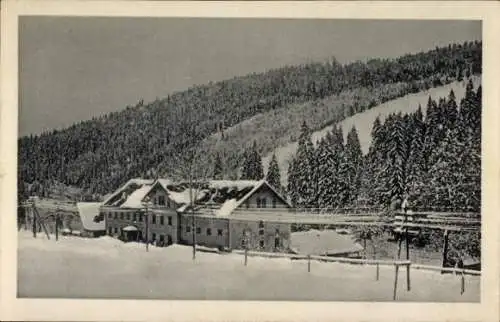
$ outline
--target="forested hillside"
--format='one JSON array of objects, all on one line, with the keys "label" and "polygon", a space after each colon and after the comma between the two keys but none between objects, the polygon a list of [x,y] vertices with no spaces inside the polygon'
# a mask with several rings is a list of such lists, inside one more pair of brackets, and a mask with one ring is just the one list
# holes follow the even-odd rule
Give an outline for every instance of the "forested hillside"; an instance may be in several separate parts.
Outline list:
[{"label": "forested hillside", "polygon": [[[367,154],[371,143],[371,132],[374,121],[377,117],[383,122],[389,115],[400,112],[404,114],[415,112],[420,105],[424,116],[426,113],[427,102],[429,97],[447,97],[450,91],[453,90],[458,101],[465,97],[466,85],[469,79],[473,81],[474,87],[478,87],[481,83],[480,75],[471,77],[467,80],[453,82],[447,85],[441,86],[416,93],[410,93],[403,97],[392,100],[351,116],[345,119],[340,122],[317,129],[311,121],[317,119],[326,121],[316,116],[322,116],[322,113],[312,113],[303,118],[311,129],[311,138],[314,144],[316,144],[337,126],[342,128],[345,141],[349,130],[354,126],[357,130],[363,154]],[[276,155],[277,161],[279,166],[283,186],[287,186],[287,170],[290,163],[297,151],[298,141],[284,140],[280,138],[273,138],[273,142],[277,143],[269,146],[280,145],[262,158],[265,173],[273,155]],[[264,124],[260,132],[254,134],[256,138],[259,142],[267,140],[267,137],[271,137]],[[299,137],[301,120],[297,120],[292,125],[295,132],[295,137]],[[274,131],[273,122],[276,123],[274,118],[266,113],[267,124],[271,127],[271,131]],[[287,110],[286,114],[292,113],[292,110]],[[260,133],[266,133],[266,136]],[[286,141],[284,145],[282,141]]]},{"label": "forested hillside", "polygon": [[[482,42],[469,42],[462,44],[456,44],[422,53],[407,55],[394,60],[380,59],[341,65],[334,60],[324,63],[314,63],[297,66],[288,66],[259,74],[254,74],[205,85],[195,86],[183,92],[174,93],[163,99],[146,104],[142,102],[118,112],[76,124],[66,129],[19,139],[19,195],[22,199],[30,193],[44,194],[56,182],[79,187],[93,194],[106,194],[131,177],[157,175],[158,170],[164,172],[173,166],[172,161],[174,156],[181,155],[214,133],[218,133],[221,143],[225,140],[224,130],[251,118],[256,118],[265,113],[300,107],[311,108],[308,114],[315,113],[314,106],[328,100],[332,102],[329,112],[323,116],[323,122],[336,123],[344,118],[388,100],[435,86],[446,84],[481,72]],[[228,173],[242,165],[243,150],[252,144],[252,138],[248,137],[246,146],[240,146],[238,151],[231,151],[233,163],[217,153],[206,154],[203,159],[212,167],[216,164]],[[257,146],[258,152],[262,154],[264,147]]]},{"label": "forested hillside", "polygon": [[288,169],[288,192],[293,203],[298,207],[317,208],[335,208],[363,206],[388,206],[394,201],[408,197],[413,209],[422,208],[444,210],[480,211],[481,187],[481,114],[482,100],[481,85],[476,89],[470,80],[467,85],[465,97],[458,103],[452,90],[447,97],[436,98],[428,97],[427,112],[425,119],[420,106],[415,112],[408,114],[397,113],[389,115],[383,123],[377,117],[372,128],[372,142],[368,153],[363,155],[356,127],[350,128],[345,142],[341,127],[336,127],[314,146],[311,140],[311,132],[307,124],[303,122],[297,152]]}]

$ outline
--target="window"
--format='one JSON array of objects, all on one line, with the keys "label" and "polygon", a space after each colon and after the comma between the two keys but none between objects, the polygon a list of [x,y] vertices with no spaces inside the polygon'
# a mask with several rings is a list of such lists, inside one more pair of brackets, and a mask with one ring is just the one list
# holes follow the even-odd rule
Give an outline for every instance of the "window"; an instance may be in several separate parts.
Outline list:
[{"label": "window", "polygon": [[199,234],[201,234],[201,228],[199,227],[196,228],[196,233]]},{"label": "window", "polygon": [[186,226],[186,233],[190,233],[191,231],[191,226]]},{"label": "window", "polygon": [[212,233],[211,228],[207,228],[206,231],[207,236],[211,236]]},{"label": "window", "polygon": [[276,198],[273,198],[272,201],[272,207],[275,208],[276,208]]},{"label": "window", "polygon": [[165,224],[164,220],[164,216],[162,216],[164,215],[160,216],[160,224],[163,225]]},{"label": "window", "polygon": [[162,206],[166,205],[165,204],[165,196],[161,195],[159,196],[158,197],[158,204]]},{"label": "window", "polygon": [[245,204],[247,209],[250,208],[250,204],[248,200],[245,202]]},{"label": "window", "polygon": [[167,199],[167,207],[170,208],[171,208],[171,204],[169,199]]},{"label": "window", "polygon": [[135,212],[133,215],[133,220],[134,222],[137,221],[137,215]]},{"label": "window", "polygon": [[256,199],[257,204],[257,208],[261,208],[261,199],[259,198]]},{"label": "window", "polygon": [[223,234],[223,230],[221,229],[219,229],[217,230],[218,236],[222,236]]},{"label": "window", "polygon": [[127,220],[130,220],[130,216],[131,217],[129,212],[128,214],[127,212]]},{"label": "window", "polygon": [[108,235],[111,235],[113,230],[112,231],[112,227],[109,227],[108,230]]},{"label": "window", "polygon": [[120,213],[120,219],[123,220],[124,218],[124,213]]},{"label": "window", "polygon": [[112,213],[110,213],[112,212],[108,213],[108,218],[111,219],[112,217]]},{"label": "window", "polygon": [[261,206],[262,208],[266,208],[266,198],[262,198],[261,201]]},{"label": "window", "polygon": [[264,228],[264,222],[263,221],[259,221],[259,228]]},{"label": "window", "polygon": [[152,241],[155,241],[156,239],[156,234],[154,233],[152,233]]},{"label": "window", "polygon": [[260,236],[264,235],[264,230],[262,229],[259,230],[259,235],[262,235]]},{"label": "window", "polygon": [[116,211],[114,214],[114,219],[117,219],[118,218],[118,214]]},{"label": "window", "polygon": [[151,219],[151,223],[153,224],[156,224],[156,216],[154,213]]},{"label": "window", "polygon": [[171,226],[172,226],[172,217],[170,216],[168,216],[168,225]]},{"label": "window", "polygon": [[160,235],[159,238],[159,240],[162,244],[165,240],[165,236],[164,235]]},{"label": "window", "polygon": [[114,229],[114,233],[117,234],[118,233],[118,229],[116,226]]},{"label": "window", "polygon": [[259,243],[259,247],[262,248],[264,247],[264,240],[260,240]]}]

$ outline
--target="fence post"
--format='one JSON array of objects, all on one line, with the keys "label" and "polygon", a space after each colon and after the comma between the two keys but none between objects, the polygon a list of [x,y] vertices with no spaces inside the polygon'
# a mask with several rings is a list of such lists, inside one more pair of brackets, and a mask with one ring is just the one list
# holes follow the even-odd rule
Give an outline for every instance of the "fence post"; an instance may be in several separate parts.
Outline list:
[{"label": "fence post", "polygon": [[377,263],[376,266],[376,280],[379,281],[379,263]]},{"label": "fence post", "polygon": [[248,247],[245,247],[244,256],[244,265],[247,266],[247,261],[248,251]]},{"label": "fence post", "polygon": [[446,267],[447,263],[447,258],[449,243],[449,231],[445,229],[444,234],[443,250],[442,259],[442,266],[443,268]]},{"label": "fence post", "polygon": [[310,272],[311,264],[311,256],[309,253],[308,258],[308,272]]},{"label": "fence post", "polygon": [[462,269],[461,276],[461,294],[462,296],[465,291],[465,276],[464,269]]},{"label": "fence post", "polygon": [[411,289],[410,272],[410,268],[411,264],[409,263],[405,266],[407,266],[407,291],[410,291]]},{"label": "fence post", "polygon": [[399,265],[397,264],[395,264],[395,274],[394,285],[393,296],[393,300],[396,300],[397,289],[398,275],[399,269]]}]

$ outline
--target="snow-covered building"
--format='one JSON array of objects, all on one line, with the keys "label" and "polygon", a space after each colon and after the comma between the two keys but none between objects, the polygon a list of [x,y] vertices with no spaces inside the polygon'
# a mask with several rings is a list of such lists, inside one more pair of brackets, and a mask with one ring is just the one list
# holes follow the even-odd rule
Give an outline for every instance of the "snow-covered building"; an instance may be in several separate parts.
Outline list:
[{"label": "snow-covered building", "polygon": [[[148,230],[147,241],[163,244],[175,243],[192,244],[194,239],[196,244],[211,247],[235,249],[242,248],[246,245],[251,249],[258,249],[268,251],[282,251],[289,248],[291,229],[290,223],[273,222],[273,216],[291,209],[289,202],[273,187],[265,181],[239,180],[234,181],[222,180],[196,181],[191,186],[185,182],[176,182],[166,179],[149,180],[139,179],[131,179],[107,198],[101,208],[101,217],[105,218],[107,234],[129,240],[145,240],[146,230]],[[253,219],[252,214],[260,213],[259,220]],[[262,220],[262,214],[269,214],[269,220]],[[146,213],[149,218],[146,228]]]},{"label": "snow-covered building", "polygon": [[105,222],[99,222],[95,220],[99,213],[101,205],[101,203],[95,202],[79,202],[75,205],[77,205],[78,212],[82,225],[82,230],[81,232],[82,236],[93,237],[97,237],[101,236],[105,234]]}]

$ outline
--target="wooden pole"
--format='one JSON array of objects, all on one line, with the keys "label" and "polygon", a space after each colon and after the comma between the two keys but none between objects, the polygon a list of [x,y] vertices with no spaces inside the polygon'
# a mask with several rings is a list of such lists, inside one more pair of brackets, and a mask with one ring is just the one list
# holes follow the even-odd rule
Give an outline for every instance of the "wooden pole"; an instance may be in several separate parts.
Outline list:
[{"label": "wooden pole", "polygon": [[377,263],[376,266],[376,280],[379,281],[379,263]]},{"label": "wooden pole", "polygon": [[447,261],[447,256],[449,243],[448,239],[449,235],[449,231],[447,230],[446,230],[444,232],[444,241],[443,250],[442,263],[442,267],[446,267]]},{"label": "wooden pole", "polygon": [[244,260],[244,265],[247,266],[247,261],[248,251],[248,247],[249,246],[245,245]]},{"label": "wooden pole", "polygon": [[59,214],[57,214],[55,220],[55,229],[56,241],[58,241],[58,234]]},{"label": "wooden pole", "polygon": [[395,264],[395,274],[394,285],[393,296],[393,300],[396,300],[397,290],[398,275],[399,269],[399,265],[397,264]]},{"label": "wooden pole", "polygon": [[145,238],[146,242],[146,252],[150,251],[149,250],[149,215],[148,206],[146,203],[145,214],[145,222],[146,220],[145,226],[146,234]]},{"label": "wooden pole", "polygon": [[403,238],[401,234],[399,234],[398,250],[397,254],[397,258],[400,259],[401,255],[402,244]]},{"label": "wooden pole", "polygon": [[308,272],[310,272],[311,268],[311,256],[309,253],[308,258]]},{"label": "wooden pole", "polygon": [[30,229],[28,227],[28,209],[30,208],[25,207],[23,208],[25,220],[25,230],[26,230]]},{"label": "wooden pole", "polygon": [[464,270],[462,270],[461,275],[461,296],[465,291],[465,275]]},{"label": "wooden pole", "polygon": [[36,232],[37,228],[37,226],[36,228],[37,222],[36,218],[33,208],[34,210],[34,204],[32,210],[31,208],[32,218],[32,225],[33,237],[36,238],[37,230]]},{"label": "wooden pole", "polygon": [[36,208],[34,206],[33,211],[35,212],[35,216],[36,216],[40,226],[40,230],[43,229],[46,234],[47,238],[48,239],[50,240],[49,232],[48,232],[47,228],[44,223],[41,219],[41,218]]},{"label": "wooden pole", "polygon": [[[406,228],[406,258],[409,262],[410,258],[409,241],[408,228]],[[407,273],[407,291],[409,291],[411,290],[410,273],[410,264],[408,264],[406,265]]]}]

